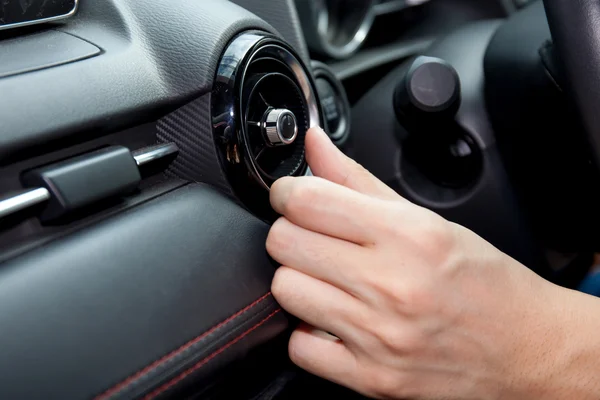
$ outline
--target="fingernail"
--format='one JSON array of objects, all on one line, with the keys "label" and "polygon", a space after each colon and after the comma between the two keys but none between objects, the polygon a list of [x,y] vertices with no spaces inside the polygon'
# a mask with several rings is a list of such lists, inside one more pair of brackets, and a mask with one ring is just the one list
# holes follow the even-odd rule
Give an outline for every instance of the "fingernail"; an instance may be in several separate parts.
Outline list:
[{"label": "fingernail", "polygon": [[320,137],[319,138],[318,140],[322,140],[327,142],[332,143],[331,140],[323,128],[316,126],[318,127],[310,128],[315,131],[316,135]]}]

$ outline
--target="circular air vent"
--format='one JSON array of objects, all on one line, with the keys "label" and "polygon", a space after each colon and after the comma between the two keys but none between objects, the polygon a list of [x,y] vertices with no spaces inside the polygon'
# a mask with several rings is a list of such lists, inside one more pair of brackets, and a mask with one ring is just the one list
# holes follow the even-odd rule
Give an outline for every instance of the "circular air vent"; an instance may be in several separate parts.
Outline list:
[{"label": "circular air vent", "polygon": [[[292,79],[281,73],[271,73],[253,72],[248,78],[244,98],[245,102],[243,118],[245,122],[245,132],[248,149],[258,173],[263,181],[269,185],[280,177],[297,175],[304,166],[304,139],[308,126],[308,119],[305,102],[299,89]],[[272,113],[280,113],[279,110],[285,110],[290,112],[290,123],[295,126],[295,134],[289,137],[294,139],[288,143],[284,139],[279,142],[269,139],[267,132],[267,120]],[[269,65],[261,62],[261,67]]]},{"label": "circular air vent", "polygon": [[278,179],[285,176],[298,176],[306,174],[308,169],[305,158],[304,144],[306,132],[310,127],[322,125],[313,82],[306,68],[292,49],[278,39],[262,33],[245,33],[233,40],[227,48],[219,66],[212,95],[213,130],[217,147],[220,151],[222,162],[228,177],[237,194],[246,204],[262,202],[270,187]]}]

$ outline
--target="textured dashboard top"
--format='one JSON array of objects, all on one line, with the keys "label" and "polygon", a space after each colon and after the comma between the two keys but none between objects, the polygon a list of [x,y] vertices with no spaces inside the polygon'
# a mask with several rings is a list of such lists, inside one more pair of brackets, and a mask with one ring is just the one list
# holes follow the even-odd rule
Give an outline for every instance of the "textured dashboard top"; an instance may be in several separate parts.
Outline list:
[{"label": "textured dashboard top", "polygon": [[107,0],[82,2],[77,16],[55,28],[88,41],[102,49],[101,55],[82,61],[0,79],[0,160],[4,163],[48,150],[40,147],[68,138],[76,143],[89,139],[91,130],[97,133],[108,132],[158,118],[167,111],[210,91],[217,63],[225,46],[234,35],[244,30],[257,29],[277,33],[273,27],[243,8],[224,0],[189,1],[185,0]]},{"label": "textured dashboard top", "polygon": [[300,20],[295,5],[294,0],[277,0],[276,6],[274,1],[270,0],[232,0],[236,3],[257,15],[276,28],[285,40],[292,45],[297,52],[307,64],[310,58],[309,53],[304,37]]}]

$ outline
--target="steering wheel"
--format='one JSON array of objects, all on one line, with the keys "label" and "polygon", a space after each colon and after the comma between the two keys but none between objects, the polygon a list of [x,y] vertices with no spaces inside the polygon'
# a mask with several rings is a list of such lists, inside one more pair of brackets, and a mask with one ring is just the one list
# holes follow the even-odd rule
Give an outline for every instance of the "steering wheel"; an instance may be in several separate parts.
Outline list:
[{"label": "steering wheel", "polygon": [[591,153],[596,165],[600,170],[600,23],[600,3],[596,0],[544,0],[548,19],[555,45],[562,63],[566,80],[569,84],[568,89],[581,118],[590,145]]}]

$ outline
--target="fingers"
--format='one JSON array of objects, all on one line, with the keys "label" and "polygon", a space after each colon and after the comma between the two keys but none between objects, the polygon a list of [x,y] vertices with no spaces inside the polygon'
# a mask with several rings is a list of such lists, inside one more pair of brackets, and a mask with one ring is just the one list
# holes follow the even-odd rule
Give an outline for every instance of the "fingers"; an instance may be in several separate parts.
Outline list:
[{"label": "fingers", "polygon": [[355,358],[351,351],[347,348],[341,340],[320,330],[303,323],[292,335],[289,344],[289,354],[292,361],[301,368],[313,374],[334,382],[340,384],[347,385],[354,380],[357,375],[357,363]]},{"label": "fingers", "polygon": [[314,175],[357,191],[367,195],[387,200],[399,200],[400,196],[390,188],[353,160],[344,155],[331,141],[320,127],[310,129],[307,135],[305,144],[306,148],[306,158],[313,174]]},{"label": "fingers", "polygon": [[330,237],[301,228],[282,217],[272,226],[267,239],[267,249],[270,255],[281,265],[285,265],[317,279],[327,282],[357,297],[359,296],[359,286],[362,276],[365,272],[365,268],[356,268],[355,265],[368,265],[368,257],[365,253],[366,249],[349,242]]},{"label": "fingers", "polygon": [[345,340],[351,339],[356,330],[354,326],[366,312],[365,305],[349,294],[325,282],[316,279],[288,267],[281,267],[277,271],[273,280],[271,291],[278,302],[287,312],[310,324],[335,335]]},{"label": "fingers", "polygon": [[375,218],[385,218],[375,201],[380,201],[370,198],[340,185],[329,182],[323,179],[312,177],[305,177],[291,178],[287,177],[278,180],[273,184],[270,194],[271,204],[276,212],[284,216],[293,223],[306,229],[362,245],[371,245],[375,238],[372,221]]}]

